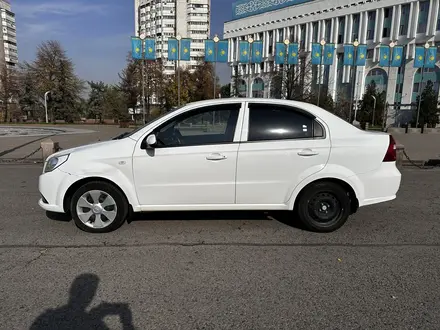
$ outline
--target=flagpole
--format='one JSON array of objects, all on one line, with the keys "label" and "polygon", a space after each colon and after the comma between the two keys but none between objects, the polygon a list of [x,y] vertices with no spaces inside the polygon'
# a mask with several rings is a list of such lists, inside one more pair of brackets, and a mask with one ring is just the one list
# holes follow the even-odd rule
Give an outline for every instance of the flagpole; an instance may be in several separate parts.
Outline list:
[{"label": "flagpole", "polygon": [[348,120],[349,124],[351,121],[351,117],[353,108],[355,91],[356,79],[356,67],[355,62],[357,58],[357,48],[359,45],[359,43],[356,39],[353,43],[353,52],[352,77],[352,89],[350,97],[349,120],[348,118]]},{"label": "flagpole", "polygon": [[424,56],[422,64],[422,69],[421,67],[422,72],[421,76],[421,80],[419,84],[418,91],[419,98],[418,102],[417,111],[416,128],[418,128],[420,116],[421,100],[422,99],[421,94],[421,87],[423,82],[424,74],[425,63],[427,54],[427,51],[429,47],[429,43],[427,41],[424,46]]},{"label": "flagpole", "polygon": [[283,85],[284,83],[283,90],[283,99],[287,99],[287,94],[288,90],[287,81],[288,77],[287,73],[288,67],[288,47],[290,43],[290,40],[288,39],[283,40],[286,47],[285,48],[284,64],[283,77]]},{"label": "flagpole", "polygon": [[249,51],[249,65],[248,82],[248,97],[251,98],[252,98],[252,92],[251,79],[252,79],[251,75],[252,69],[251,70],[252,64],[252,56],[251,58],[252,52],[252,46],[254,39],[251,37],[249,38],[248,39],[250,53]]},{"label": "flagpole", "polygon": [[213,99],[216,99],[216,69],[217,55],[219,38],[216,34],[214,38],[213,37],[214,45],[214,62],[213,81]]},{"label": "flagpole", "polygon": [[145,94],[146,96],[145,89],[145,42],[146,34],[141,32],[140,36],[141,42],[142,48],[141,46],[142,56],[142,66],[141,70],[142,88],[142,103],[143,111],[142,109],[143,120],[143,124],[147,123],[146,122],[146,113]]},{"label": "flagpole", "polygon": [[177,62],[177,71],[178,97],[178,106],[180,107],[181,102],[181,98],[180,73],[180,48],[181,36],[179,35],[176,37],[178,45],[177,53],[178,57]]},{"label": "flagpole", "polygon": [[321,84],[322,64],[322,60],[324,49],[326,42],[323,38],[320,43],[321,49],[320,60],[318,70],[318,92],[317,105],[319,108],[320,100],[321,88]]},{"label": "flagpole", "polygon": [[386,87],[385,92],[384,105],[383,122],[382,124],[383,126],[384,131],[386,127],[386,121],[388,116],[387,101],[387,97],[389,81],[390,81],[389,77],[390,73],[391,61],[393,54],[393,48],[395,47],[396,43],[392,41],[389,46],[390,48],[390,55],[388,60],[387,79]]}]

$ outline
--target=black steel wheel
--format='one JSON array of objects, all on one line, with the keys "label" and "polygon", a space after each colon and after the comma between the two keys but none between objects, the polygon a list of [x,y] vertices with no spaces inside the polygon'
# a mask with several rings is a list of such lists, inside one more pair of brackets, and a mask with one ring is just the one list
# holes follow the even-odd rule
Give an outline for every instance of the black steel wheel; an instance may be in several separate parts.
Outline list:
[{"label": "black steel wheel", "polygon": [[318,232],[331,232],[340,228],[347,220],[350,214],[350,207],[351,203],[349,193],[340,185],[334,182],[329,182],[321,181],[310,185],[300,194],[296,209],[300,219],[308,229]]}]

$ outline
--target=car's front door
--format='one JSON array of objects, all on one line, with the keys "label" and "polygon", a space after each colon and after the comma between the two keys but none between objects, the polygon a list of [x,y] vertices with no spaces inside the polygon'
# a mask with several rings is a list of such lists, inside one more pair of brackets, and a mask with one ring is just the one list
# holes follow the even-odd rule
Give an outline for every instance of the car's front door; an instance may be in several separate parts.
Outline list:
[{"label": "car's front door", "polygon": [[331,146],[330,139],[326,132],[323,124],[305,111],[288,106],[284,106],[251,102],[248,107],[243,125],[242,138],[243,142],[240,146],[237,167],[236,203],[242,205],[259,205],[259,208],[277,208],[287,204],[294,188],[303,180],[313,174],[322,170],[328,162]]},{"label": "car's front door", "polygon": [[152,149],[143,150],[138,146],[134,153],[133,162],[134,180],[139,201],[144,210],[155,209],[190,209],[195,206],[210,208],[209,205],[228,204],[235,204],[235,188],[237,156],[239,144],[234,142],[239,142],[242,125],[237,125],[243,118],[242,102],[201,107],[178,115],[153,130],[157,140],[157,145]]}]

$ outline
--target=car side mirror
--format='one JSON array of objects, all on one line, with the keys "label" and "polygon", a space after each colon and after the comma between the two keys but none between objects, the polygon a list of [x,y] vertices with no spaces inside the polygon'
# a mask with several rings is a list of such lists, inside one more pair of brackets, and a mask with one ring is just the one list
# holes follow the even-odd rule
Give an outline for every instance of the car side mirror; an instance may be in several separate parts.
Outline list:
[{"label": "car side mirror", "polygon": [[142,141],[141,145],[141,149],[144,150],[156,147],[157,141],[155,134],[152,134],[147,137],[147,138]]}]

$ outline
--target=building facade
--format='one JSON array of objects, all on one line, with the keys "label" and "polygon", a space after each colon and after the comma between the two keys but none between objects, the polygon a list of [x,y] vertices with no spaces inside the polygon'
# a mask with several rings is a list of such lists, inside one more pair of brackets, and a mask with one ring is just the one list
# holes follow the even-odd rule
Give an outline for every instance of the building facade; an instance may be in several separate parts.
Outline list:
[{"label": "building facade", "polygon": [[[271,98],[271,86],[274,71],[278,69],[274,62],[275,42],[282,42],[286,39],[299,44],[301,54],[309,57],[313,42],[319,42],[323,39],[328,43],[336,43],[336,52],[333,66],[325,67],[324,82],[334,100],[340,97],[349,97],[353,88],[351,67],[343,66],[344,44],[351,44],[356,40],[368,47],[366,67],[356,67],[354,94],[355,101],[361,99],[368,84],[374,81],[380,90],[387,90],[387,103],[393,105],[405,106],[415,102],[420,87],[421,91],[428,80],[433,81],[438,94],[439,89],[440,71],[438,64],[439,56],[437,51],[436,69],[425,69],[422,81],[422,69],[414,68],[414,60],[415,46],[423,46],[427,41],[431,45],[440,46],[440,13],[439,0],[422,0],[418,1],[404,0],[340,0],[336,1],[316,0],[242,0],[233,4],[233,20],[224,24],[224,38],[229,40],[229,61],[232,71],[232,76],[239,76],[243,78],[241,82],[243,94],[247,92],[249,72],[252,94]],[[247,40],[250,36],[255,40],[263,40],[263,64],[238,64],[238,40]],[[379,66],[379,48],[381,44],[389,45],[392,41],[405,46],[404,51],[406,61],[398,68],[384,68]],[[392,124],[390,117],[387,124]]]},{"label": "building facade", "polygon": [[192,70],[198,65],[199,61],[204,59],[204,41],[210,37],[210,0],[135,0],[135,30],[137,37],[142,33],[146,33],[147,37],[152,37],[156,39],[156,57],[162,59],[165,67],[165,74],[171,75],[175,73],[175,63],[172,61],[168,61],[168,38],[173,38],[177,36],[191,39],[191,61],[187,62],[181,62],[181,67],[188,67]]},{"label": "building facade", "polygon": [[18,63],[18,55],[16,34],[15,15],[11,10],[11,6],[8,0],[0,0],[0,9],[2,29],[2,44],[0,48],[0,61],[4,61],[7,67],[11,68],[16,66]]}]

